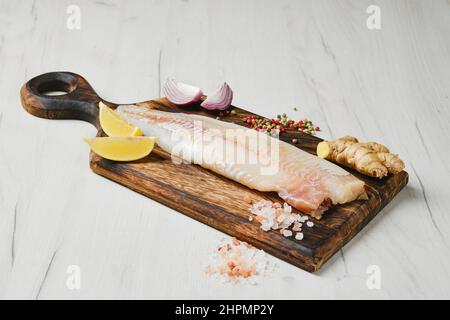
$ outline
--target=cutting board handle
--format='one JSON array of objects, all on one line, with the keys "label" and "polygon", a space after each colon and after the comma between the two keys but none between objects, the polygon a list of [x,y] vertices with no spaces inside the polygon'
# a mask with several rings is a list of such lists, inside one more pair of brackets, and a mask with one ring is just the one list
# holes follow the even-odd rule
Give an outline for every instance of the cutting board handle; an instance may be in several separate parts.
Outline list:
[{"label": "cutting board handle", "polygon": [[[22,86],[20,94],[22,104],[26,111],[35,116],[50,119],[76,119],[86,121],[92,124],[98,128],[98,103],[102,100],[96,93],[87,81],[81,76],[77,74],[68,72],[52,72],[40,75],[30,80]],[[65,92],[65,94],[57,95],[49,95],[53,92]]]}]

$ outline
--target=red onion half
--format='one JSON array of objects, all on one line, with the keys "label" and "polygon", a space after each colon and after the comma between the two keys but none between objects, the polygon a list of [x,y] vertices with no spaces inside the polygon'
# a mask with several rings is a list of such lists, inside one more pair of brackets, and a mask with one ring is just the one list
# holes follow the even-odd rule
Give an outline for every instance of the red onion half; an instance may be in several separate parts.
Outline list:
[{"label": "red onion half", "polygon": [[164,88],[164,92],[168,100],[173,103],[179,105],[184,105],[198,101],[202,97],[203,93],[200,88],[186,84],[181,82],[177,82],[172,79],[168,79],[165,84]]},{"label": "red onion half", "polygon": [[209,110],[224,110],[228,108],[231,104],[233,97],[233,92],[225,81],[219,88],[216,92],[211,95],[208,95],[207,97],[201,104],[202,107]]}]

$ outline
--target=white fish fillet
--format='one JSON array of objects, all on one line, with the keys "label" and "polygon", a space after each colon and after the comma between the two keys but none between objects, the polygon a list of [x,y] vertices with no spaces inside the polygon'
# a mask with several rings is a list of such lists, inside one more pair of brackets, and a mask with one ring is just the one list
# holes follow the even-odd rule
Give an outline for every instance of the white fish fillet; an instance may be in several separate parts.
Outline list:
[{"label": "white fish fillet", "polygon": [[[128,105],[119,107],[115,110],[131,123],[140,128],[145,135],[155,135],[159,137],[158,144],[163,150],[177,157],[173,158],[197,164],[253,189],[266,192],[276,192],[288,203],[302,212],[318,217],[333,204],[340,204],[352,201],[365,195],[364,182],[332,163],[312,155],[296,147],[275,138],[235,124],[197,115],[165,112],[149,108],[143,105]],[[235,137],[230,138],[229,132],[239,132]],[[243,136],[256,138],[244,140],[239,138]],[[230,145],[234,148],[234,153],[228,152]],[[253,162],[249,159],[258,160]]]}]

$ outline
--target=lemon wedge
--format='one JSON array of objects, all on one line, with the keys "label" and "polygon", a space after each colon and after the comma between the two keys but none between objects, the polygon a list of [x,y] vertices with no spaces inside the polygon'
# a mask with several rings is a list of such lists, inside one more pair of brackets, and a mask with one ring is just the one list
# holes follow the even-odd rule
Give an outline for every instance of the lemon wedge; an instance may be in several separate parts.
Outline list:
[{"label": "lemon wedge", "polygon": [[99,102],[99,118],[101,127],[106,134],[111,137],[117,137],[138,136],[142,136],[142,133],[140,129],[130,124],[122,117],[107,106],[103,102]]},{"label": "lemon wedge", "polygon": [[141,137],[97,137],[90,139],[84,137],[84,141],[89,144],[93,152],[106,159],[117,161],[134,161],[146,157],[152,151],[157,140],[157,137],[150,137],[145,136]]}]

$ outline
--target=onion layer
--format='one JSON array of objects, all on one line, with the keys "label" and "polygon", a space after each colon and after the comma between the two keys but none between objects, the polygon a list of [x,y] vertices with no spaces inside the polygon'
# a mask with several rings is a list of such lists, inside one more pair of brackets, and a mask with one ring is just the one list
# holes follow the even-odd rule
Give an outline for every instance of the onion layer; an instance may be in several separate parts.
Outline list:
[{"label": "onion layer", "polygon": [[216,92],[206,98],[201,104],[202,107],[209,110],[224,110],[228,108],[231,104],[233,97],[233,92],[229,86],[225,81],[219,88]]},{"label": "onion layer", "polygon": [[173,103],[179,105],[185,105],[194,102],[198,101],[202,97],[203,93],[200,88],[186,84],[181,82],[177,82],[172,79],[168,79],[165,84],[164,88],[164,92],[168,100]]}]

